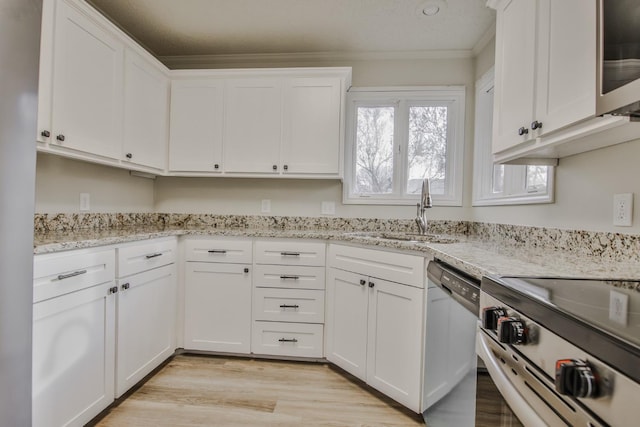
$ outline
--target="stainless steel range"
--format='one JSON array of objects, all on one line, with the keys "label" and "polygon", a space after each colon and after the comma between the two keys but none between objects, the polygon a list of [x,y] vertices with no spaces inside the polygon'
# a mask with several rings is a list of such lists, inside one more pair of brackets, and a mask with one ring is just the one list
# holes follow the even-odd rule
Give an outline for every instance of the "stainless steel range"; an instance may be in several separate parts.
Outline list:
[{"label": "stainless steel range", "polygon": [[482,324],[478,334],[477,351],[485,363],[494,382],[518,418],[527,426],[640,426],[640,281],[612,281],[576,279],[504,277],[486,277],[482,280],[480,301]]}]

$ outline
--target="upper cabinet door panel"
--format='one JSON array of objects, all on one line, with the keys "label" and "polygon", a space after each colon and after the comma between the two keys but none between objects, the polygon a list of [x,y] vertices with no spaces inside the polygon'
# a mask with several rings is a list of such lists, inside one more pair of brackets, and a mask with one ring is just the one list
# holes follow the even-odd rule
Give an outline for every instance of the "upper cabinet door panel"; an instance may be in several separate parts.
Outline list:
[{"label": "upper cabinet door panel", "polygon": [[151,64],[130,49],[125,52],[125,73],[124,88],[125,86],[123,160],[133,163],[158,169],[164,169],[166,164],[167,148],[168,94],[169,82],[166,76]]},{"label": "upper cabinet door panel", "polygon": [[222,80],[208,79],[173,80],[171,87],[171,102],[169,171],[221,172],[223,130],[223,100],[224,84]]},{"label": "upper cabinet door panel", "polygon": [[285,114],[282,162],[285,173],[312,174],[324,174],[335,175],[339,174],[341,136],[340,132],[341,96],[341,78],[293,78],[287,82],[285,90]]},{"label": "upper cabinet door panel", "polygon": [[542,133],[546,134],[565,126],[593,116],[595,112],[596,88],[596,1],[564,0],[560,1],[540,0],[539,13],[539,37],[537,75],[537,98],[535,119],[543,124]]},{"label": "upper cabinet door panel", "polygon": [[52,109],[54,129],[52,139],[56,144],[85,152],[116,159],[120,158],[122,145],[123,101],[123,45],[120,40],[64,1],[59,1],[57,5],[54,50],[53,107]]},{"label": "upper cabinet door panel", "polygon": [[272,78],[249,78],[227,80],[225,125],[224,172],[255,173],[280,173],[280,144],[282,137],[282,85],[280,79]]},{"label": "upper cabinet door panel", "polygon": [[528,129],[533,116],[534,100],[536,13],[537,0],[514,0],[507,2],[498,12],[496,35],[496,73],[493,152],[497,152],[531,138],[529,134],[519,135],[519,128]]}]

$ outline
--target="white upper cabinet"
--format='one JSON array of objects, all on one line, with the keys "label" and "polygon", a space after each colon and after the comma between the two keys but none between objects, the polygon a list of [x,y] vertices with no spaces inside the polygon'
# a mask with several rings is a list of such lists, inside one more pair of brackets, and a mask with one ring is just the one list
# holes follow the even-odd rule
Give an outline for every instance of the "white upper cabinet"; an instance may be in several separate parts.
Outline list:
[{"label": "white upper cabinet", "polygon": [[211,176],[216,173],[224,176],[247,177],[342,178],[342,161],[344,142],[344,96],[350,84],[350,68],[330,68],[172,71],[172,84],[169,166],[169,175]]},{"label": "white upper cabinet", "polygon": [[[494,120],[493,125],[493,151],[496,162],[513,162],[546,163],[542,159],[554,159],[625,141],[640,136],[640,129],[631,127],[627,117],[595,117],[596,86],[597,2],[580,0],[493,0],[489,3],[497,9]],[[551,165],[555,161],[545,161]]]},{"label": "white upper cabinet", "polygon": [[79,0],[43,0],[43,9],[38,106],[38,150],[102,164],[163,174],[166,169],[168,122],[168,70],[90,6]]},{"label": "white upper cabinet", "polygon": [[[41,89],[52,90],[50,110],[39,112],[51,116],[48,129],[41,129],[40,137],[57,146],[118,160],[121,154],[123,121],[122,111],[123,99],[123,59],[124,45],[119,39],[67,2],[61,0],[55,3],[55,20],[53,40],[53,62],[51,86]],[[46,132],[51,136],[45,138]]]},{"label": "white upper cabinet", "polygon": [[536,8],[537,0],[511,0],[500,9],[497,24],[496,55],[494,109],[494,128],[493,151],[496,153],[532,138],[528,127],[533,119],[534,100],[535,60]]},{"label": "white upper cabinet", "polygon": [[173,80],[171,84],[171,97],[169,167],[169,172],[220,172],[222,168],[223,116],[223,99],[224,85],[222,80],[193,78],[184,80]]},{"label": "white upper cabinet", "polygon": [[169,79],[156,65],[130,49],[126,49],[125,53],[124,84],[125,93],[124,98],[124,124],[123,161],[163,171],[166,167],[168,135],[168,117]]},{"label": "white upper cabinet", "polygon": [[284,173],[300,174],[319,174],[338,175],[340,170],[341,152],[340,148],[341,116],[340,104],[341,96],[341,82],[339,78],[294,78],[287,81],[285,88],[285,110],[283,128],[282,157],[282,167]]},{"label": "white upper cabinet", "polygon": [[226,97],[224,158],[224,172],[257,173],[279,173],[280,145],[282,134],[282,83],[280,79],[274,78],[247,78],[245,79],[231,79],[226,82]]}]

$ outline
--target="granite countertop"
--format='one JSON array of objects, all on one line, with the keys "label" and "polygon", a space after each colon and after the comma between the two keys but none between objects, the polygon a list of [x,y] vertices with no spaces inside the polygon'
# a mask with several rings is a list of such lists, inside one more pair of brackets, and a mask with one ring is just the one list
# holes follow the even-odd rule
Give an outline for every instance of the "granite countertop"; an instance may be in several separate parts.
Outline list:
[{"label": "granite countertop", "polygon": [[504,275],[578,277],[609,279],[640,279],[640,262],[616,260],[598,256],[582,255],[571,252],[537,247],[515,247],[477,237],[469,237],[465,235],[437,235],[435,241],[441,240],[447,243],[431,243],[384,239],[381,233],[363,232],[347,232],[336,230],[292,230],[249,228],[226,228],[170,226],[161,227],[139,226],[130,227],[62,232],[35,233],[34,254],[40,254],[123,243],[167,236],[198,235],[248,237],[289,238],[319,239],[406,252],[440,259],[478,278],[484,275]]}]

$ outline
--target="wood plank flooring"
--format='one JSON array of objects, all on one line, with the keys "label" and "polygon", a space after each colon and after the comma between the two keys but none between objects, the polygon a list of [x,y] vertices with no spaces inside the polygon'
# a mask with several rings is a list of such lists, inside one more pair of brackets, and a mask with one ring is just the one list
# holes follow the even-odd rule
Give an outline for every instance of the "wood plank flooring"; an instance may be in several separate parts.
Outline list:
[{"label": "wood plank flooring", "polygon": [[96,424],[101,427],[152,426],[273,426],[424,426],[422,418],[379,393],[365,386],[355,378],[326,364],[182,355],[176,357],[158,373]]}]

